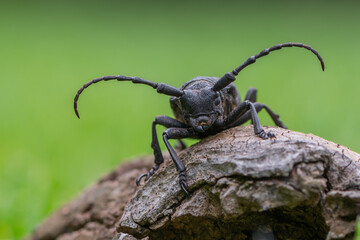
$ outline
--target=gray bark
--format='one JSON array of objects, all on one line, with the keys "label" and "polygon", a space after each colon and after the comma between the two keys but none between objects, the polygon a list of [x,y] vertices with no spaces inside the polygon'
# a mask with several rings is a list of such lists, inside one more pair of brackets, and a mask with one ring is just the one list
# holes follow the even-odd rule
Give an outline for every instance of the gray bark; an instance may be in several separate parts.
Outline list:
[{"label": "gray bark", "polygon": [[[134,178],[147,170],[139,166],[151,167],[151,157],[143,159],[141,163],[128,163],[126,171],[121,167],[57,212],[42,224],[29,239],[79,239],[83,238],[92,239],[185,239],[353,239],[356,217],[360,209],[360,155],[344,147],[310,134],[305,134],[274,127],[265,127],[265,130],[275,133],[276,139],[262,140],[254,135],[252,126],[243,126],[230,129],[206,139],[180,152],[179,157],[187,167],[188,184],[193,196],[187,198],[178,186],[178,174],[173,163],[169,158],[145,185],[135,192]],[[118,233],[114,233],[116,224]]]}]

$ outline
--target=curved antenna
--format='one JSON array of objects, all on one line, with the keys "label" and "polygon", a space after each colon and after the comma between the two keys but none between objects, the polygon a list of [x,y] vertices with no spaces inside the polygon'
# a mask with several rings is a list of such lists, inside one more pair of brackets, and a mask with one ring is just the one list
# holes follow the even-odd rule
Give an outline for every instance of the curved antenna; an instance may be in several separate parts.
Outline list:
[{"label": "curved antenna", "polygon": [[180,90],[172,86],[168,85],[164,83],[157,83],[153,82],[137,77],[131,77],[119,75],[114,75],[116,76],[105,76],[100,78],[92,79],[94,80],[88,82],[81,87],[78,91],[74,99],[74,107],[75,113],[79,119],[80,117],[77,108],[77,102],[81,93],[83,92],[85,88],[89,87],[91,84],[96,83],[102,81],[114,80],[123,81],[131,81],[132,83],[139,84],[144,84],[152,87],[157,90],[158,93],[166,94],[166,95],[179,97],[183,95],[183,91]]},{"label": "curved antenna", "polygon": [[256,62],[256,59],[260,58],[267,55],[271,52],[277,50],[278,50],[284,47],[300,47],[309,50],[316,55],[321,64],[322,69],[324,72],[325,68],[324,63],[322,58],[318,52],[316,50],[309,46],[301,43],[285,43],[283,44],[279,44],[274,46],[270,48],[268,48],[262,51],[256,55],[249,58],[238,67],[231,72],[226,73],[226,74],[217,81],[212,89],[215,91],[218,91],[224,88],[236,79],[236,77],[242,69]]}]

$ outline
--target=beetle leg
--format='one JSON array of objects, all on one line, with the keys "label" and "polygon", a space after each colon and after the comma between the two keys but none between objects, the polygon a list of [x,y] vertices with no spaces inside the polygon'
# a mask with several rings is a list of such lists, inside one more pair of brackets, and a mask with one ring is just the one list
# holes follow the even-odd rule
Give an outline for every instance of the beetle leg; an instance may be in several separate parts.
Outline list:
[{"label": "beetle leg", "polygon": [[158,140],[157,136],[156,125],[159,124],[168,128],[171,127],[177,127],[182,128],[187,127],[186,124],[185,124],[167,116],[157,116],[153,122],[152,125],[152,141],[151,145],[154,154],[155,160],[154,159],[155,164],[150,171],[139,176],[136,180],[136,184],[139,186],[140,183],[142,178],[145,178],[144,181],[147,181],[155,172],[164,161],[163,157]]},{"label": "beetle leg", "polygon": [[246,115],[247,118],[249,114],[249,117],[246,121],[250,119],[251,118],[254,127],[254,131],[256,135],[264,139],[275,137],[275,136],[272,132],[267,133],[264,131],[260,123],[254,103],[253,103],[248,100],[243,101],[245,102],[241,102],[239,106],[230,113],[228,117],[224,120],[224,126],[229,128],[232,127],[239,125],[240,124],[233,124],[238,122],[238,119],[245,115]]},{"label": "beetle leg", "polygon": [[[248,100],[254,103],[257,112],[261,111],[264,107],[276,125],[277,126],[287,129],[287,128],[282,122],[279,118],[280,118],[280,116],[272,111],[267,105],[260,103],[256,103],[257,93],[257,89],[252,87],[250,87],[246,95],[245,100]],[[236,126],[245,123],[240,121],[242,123],[236,124]]]},{"label": "beetle leg", "polygon": [[[257,112],[261,111],[264,107],[268,113],[276,125],[276,126],[287,129],[287,128],[282,122],[280,119],[280,116],[272,111],[267,105],[260,103],[254,103],[255,108]],[[242,124],[251,119],[251,113],[249,109],[247,112],[242,115],[234,122],[229,125],[229,128],[241,125]]]},{"label": "beetle leg", "polygon": [[267,105],[261,103],[257,103],[254,105],[260,105],[259,108],[260,108],[259,112],[262,108],[266,108],[265,109],[268,113],[276,125],[277,126],[282,128],[287,129],[287,125],[286,127],[280,119],[280,116],[272,111]]},{"label": "beetle leg", "polygon": [[247,100],[254,103],[256,102],[257,94],[257,89],[252,87],[250,87],[248,91],[244,100]]},{"label": "beetle leg", "polygon": [[[257,102],[256,101],[257,95],[257,89],[252,87],[250,87],[249,90],[248,90],[244,100],[247,100],[253,103]],[[251,122],[252,124],[254,123],[252,122]]]},{"label": "beetle leg", "polygon": [[186,168],[185,166],[178,157],[175,151],[170,144],[168,140],[169,139],[180,139],[185,138],[192,137],[196,136],[196,132],[191,128],[169,128],[163,132],[163,139],[168,150],[179,174],[179,183],[181,188],[185,193],[187,196],[191,196],[190,195],[186,181]]},{"label": "beetle leg", "polygon": [[175,144],[175,149],[179,151],[183,150],[187,147],[184,141],[180,139],[178,139],[178,141],[176,145]]}]

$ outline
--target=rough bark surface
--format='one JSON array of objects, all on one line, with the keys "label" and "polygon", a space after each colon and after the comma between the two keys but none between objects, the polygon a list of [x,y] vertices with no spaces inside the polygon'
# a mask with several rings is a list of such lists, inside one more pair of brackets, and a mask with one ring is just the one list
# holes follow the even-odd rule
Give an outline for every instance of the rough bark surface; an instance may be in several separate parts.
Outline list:
[{"label": "rough bark surface", "polygon": [[[262,140],[254,135],[252,126],[244,126],[230,129],[208,138],[180,152],[179,157],[187,167],[188,184],[192,193],[192,197],[186,197],[178,185],[178,176],[174,164],[169,159],[137,193],[133,180],[152,165],[150,157],[121,166],[115,171],[84,192],[76,199],[50,217],[31,235],[29,239],[157,239],[260,239],[265,236],[269,239],[352,239],[354,233],[356,217],[360,208],[360,155],[344,147],[310,134],[305,134],[274,127],[266,127],[265,131],[271,131],[277,135],[275,139]],[[113,231],[116,225],[118,233]]]}]

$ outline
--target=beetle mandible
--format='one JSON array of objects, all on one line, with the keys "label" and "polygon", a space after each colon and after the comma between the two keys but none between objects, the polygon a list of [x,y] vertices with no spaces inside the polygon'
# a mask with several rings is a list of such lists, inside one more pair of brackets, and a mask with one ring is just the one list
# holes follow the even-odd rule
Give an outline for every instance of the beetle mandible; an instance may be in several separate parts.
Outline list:
[{"label": "beetle mandible", "polygon": [[265,109],[276,125],[283,128],[287,128],[282,122],[277,114],[272,111],[267,105],[256,102],[257,92],[256,88],[250,88],[247,93],[244,101],[241,101],[240,96],[233,82],[241,70],[254,63],[257,59],[267,55],[271,52],[286,47],[300,47],[309,50],[316,55],[321,64],[322,70],[324,71],[324,63],[321,56],[316,50],[309,46],[301,43],[285,43],[273,46],[262,51],[256,55],[250,57],[239,66],[232,71],[227,73],[220,78],[214,77],[196,77],[182,85],[179,89],[164,83],[159,83],[153,82],[137,77],[133,77],[118,75],[97,78],[85,84],[78,91],[74,100],[74,109],[78,118],[80,118],[77,108],[77,102],[82,91],[92,84],[102,81],[114,80],[123,81],[130,81],[137,84],[144,84],[153,87],[157,92],[170,96],[170,104],[176,119],[171,118],[167,116],[157,116],[152,124],[152,141],[151,146],[153,150],[155,159],[155,164],[149,172],[143,174],[137,178],[136,184],[139,185],[143,177],[145,182],[150,178],[164,161],[157,137],[156,125],[161,125],[167,128],[163,133],[162,137],[179,174],[179,183],[182,190],[188,195],[190,194],[186,180],[186,168],[170,144],[168,139],[177,139],[181,142],[182,138],[195,138],[200,139],[220,132],[226,129],[240,125],[252,119],[255,134],[261,138],[266,139],[276,137],[273,133],[264,131],[261,125],[257,114],[260,110]]}]

